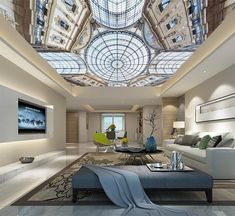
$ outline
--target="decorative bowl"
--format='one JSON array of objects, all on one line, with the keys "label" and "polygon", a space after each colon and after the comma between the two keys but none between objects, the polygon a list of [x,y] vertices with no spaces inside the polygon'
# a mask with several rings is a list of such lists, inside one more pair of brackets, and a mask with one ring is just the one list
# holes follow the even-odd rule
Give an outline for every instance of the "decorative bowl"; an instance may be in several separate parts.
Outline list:
[{"label": "decorative bowl", "polygon": [[25,163],[32,163],[34,161],[34,157],[21,157],[20,156],[19,161],[24,164]]}]

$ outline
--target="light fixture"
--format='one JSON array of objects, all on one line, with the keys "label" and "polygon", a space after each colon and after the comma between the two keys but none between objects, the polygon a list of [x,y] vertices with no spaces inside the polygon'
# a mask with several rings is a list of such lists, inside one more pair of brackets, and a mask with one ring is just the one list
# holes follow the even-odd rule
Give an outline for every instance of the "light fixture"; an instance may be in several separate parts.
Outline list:
[{"label": "light fixture", "polygon": [[208,70],[203,70],[203,73],[206,73],[207,71]]},{"label": "light fixture", "polygon": [[184,128],[185,128],[185,122],[183,121],[174,121],[173,124],[173,128],[179,129]]},{"label": "light fixture", "polygon": [[184,128],[185,128],[185,122],[183,121],[175,121],[174,120],[173,125],[174,130],[175,128],[173,136],[174,138],[182,133],[181,132],[180,130]]}]

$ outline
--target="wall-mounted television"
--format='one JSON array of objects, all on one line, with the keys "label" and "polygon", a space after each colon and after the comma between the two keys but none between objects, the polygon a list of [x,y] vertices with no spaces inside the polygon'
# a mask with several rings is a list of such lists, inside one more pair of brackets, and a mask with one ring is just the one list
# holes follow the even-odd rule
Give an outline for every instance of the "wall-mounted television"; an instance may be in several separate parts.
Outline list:
[{"label": "wall-mounted television", "polygon": [[22,134],[23,133],[46,133],[46,108],[42,106],[34,104],[30,102],[19,99],[18,102],[18,133]]}]

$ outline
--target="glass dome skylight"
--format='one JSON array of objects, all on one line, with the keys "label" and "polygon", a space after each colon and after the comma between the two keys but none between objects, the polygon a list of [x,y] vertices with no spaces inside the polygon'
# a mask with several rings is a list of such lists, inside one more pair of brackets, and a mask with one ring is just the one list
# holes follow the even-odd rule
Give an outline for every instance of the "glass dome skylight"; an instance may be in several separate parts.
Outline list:
[{"label": "glass dome skylight", "polygon": [[150,60],[150,50],[141,38],[137,35],[131,32],[123,31],[107,31],[97,35],[90,43],[87,48],[85,52],[85,56],[86,62],[91,72],[110,83],[125,83],[130,80],[144,72],[146,69]]},{"label": "glass dome skylight", "polygon": [[94,19],[101,24],[107,27],[112,28],[118,29],[125,28],[130,26],[140,19],[142,15],[142,11],[144,4],[144,0],[90,0],[92,10]]},{"label": "glass dome skylight", "polygon": [[84,62],[80,56],[76,54],[63,52],[41,52],[39,53],[44,59],[48,60],[47,61],[58,73],[63,74],[82,74],[86,73],[86,66]]},{"label": "glass dome skylight", "polygon": [[193,53],[194,52],[179,51],[181,52],[163,52],[156,56],[151,62],[149,69],[150,74],[156,74],[160,76],[173,75],[181,66]]}]

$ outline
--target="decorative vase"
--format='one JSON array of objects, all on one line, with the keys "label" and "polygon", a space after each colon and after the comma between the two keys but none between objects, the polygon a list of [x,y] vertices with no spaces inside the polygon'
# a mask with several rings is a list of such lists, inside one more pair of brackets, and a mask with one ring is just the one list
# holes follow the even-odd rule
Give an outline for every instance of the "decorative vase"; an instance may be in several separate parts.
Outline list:
[{"label": "decorative vase", "polygon": [[151,137],[148,137],[145,145],[145,148],[147,152],[155,152],[157,148],[157,144],[155,138],[153,136],[149,136]]}]

